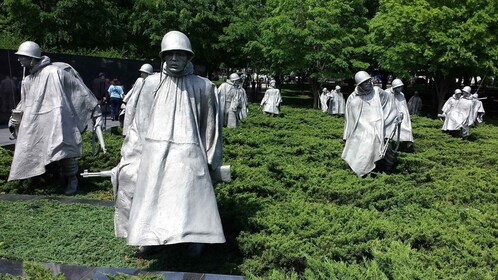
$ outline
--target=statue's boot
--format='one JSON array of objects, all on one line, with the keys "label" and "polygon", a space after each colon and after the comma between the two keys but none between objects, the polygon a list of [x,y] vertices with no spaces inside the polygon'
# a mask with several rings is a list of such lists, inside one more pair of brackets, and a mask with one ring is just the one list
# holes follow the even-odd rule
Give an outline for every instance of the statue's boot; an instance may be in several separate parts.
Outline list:
[{"label": "statue's boot", "polygon": [[71,175],[73,176],[66,176],[66,179],[67,183],[66,188],[64,192],[65,195],[73,195],[77,192],[78,182],[76,175]]}]

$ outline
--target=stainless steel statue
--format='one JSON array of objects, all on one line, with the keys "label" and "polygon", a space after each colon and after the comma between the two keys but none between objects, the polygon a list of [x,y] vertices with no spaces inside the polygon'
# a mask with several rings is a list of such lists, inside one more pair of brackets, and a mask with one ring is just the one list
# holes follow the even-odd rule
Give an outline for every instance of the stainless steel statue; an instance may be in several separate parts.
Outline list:
[{"label": "stainless steel statue", "polygon": [[218,89],[218,95],[220,106],[222,122],[224,127],[233,128],[237,127],[239,124],[239,122],[247,117],[248,108],[246,91],[245,90],[240,83],[241,79],[237,73],[232,73],[227,81],[220,85]]},{"label": "stainless steel statue", "polygon": [[322,111],[322,112],[326,113],[328,109],[327,101],[328,99],[328,94],[329,92],[327,88],[325,87],[324,87],[319,97],[319,104]]},{"label": "stainless steel statue", "polygon": [[260,107],[262,107],[263,112],[264,112],[273,116],[278,115],[280,112],[280,104],[282,101],[280,90],[275,88],[276,81],[272,78],[269,85],[269,89],[267,89],[263,98],[261,102]]},{"label": "stainless steel statue", "polygon": [[355,76],[355,80],[357,85],[354,91],[348,98],[346,102],[344,135],[345,145],[343,150],[342,157],[349,165],[354,172],[359,176],[363,176],[374,170],[376,166],[382,159],[386,162],[381,164],[390,167],[393,163],[396,148],[392,148],[390,144],[403,117],[398,111],[396,107],[393,95],[388,93],[380,88],[373,85],[371,77],[366,71],[358,71]]},{"label": "stainless steel statue", "polygon": [[341,88],[338,84],[333,91],[328,93],[327,96],[328,97],[327,104],[327,113],[331,115],[344,115],[345,107],[345,100],[343,95],[341,91],[340,92]]},{"label": "stainless steel statue", "polygon": [[452,97],[449,98],[445,103],[442,109],[442,114],[437,116],[444,118],[444,121],[442,129],[443,131],[452,132],[458,132],[462,138],[467,138],[470,134],[470,128],[474,123],[472,112],[474,105],[470,91],[470,87],[464,87],[465,91],[457,89]]},{"label": "stainless steel statue", "polygon": [[76,158],[82,156],[82,134],[91,118],[94,122],[94,126],[100,129],[101,115],[97,100],[91,91],[87,88],[79,75],[68,63],[52,63],[49,57],[41,55],[41,50],[38,44],[29,40],[20,45],[16,53],[21,64],[29,73],[22,81],[21,99],[14,112],[9,123],[17,132],[17,137],[15,150],[9,177],[9,181],[28,178],[40,175],[46,172],[46,165],[56,162],[60,163],[61,169],[67,183],[66,185],[65,194],[73,194],[77,191],[78,181],[76,176],[78,169]]},{"label": "stainless steel statue", "polygon": [[[477,92],[473,94],[472,95],[472,99],[474,103],[474,104],[471,117],[474,121],[474,125],[477,125],[483,122],[483,117],[485,113],[484,107],[482,102],[480,98],[478,96]],[[486,97],[483,98],[486,99]]]},{"label": "stainless steel statue", "polygon": [[126,238],[128,235],[128,224],[130,212],[135,190],[138,172],[142,155],[142,148],[149,125],[149,114],[154,98],[154,93],[159,84],[161,78],[164,74],[153,72],[143,80],[139,90],[133,92],[128,101],[125,118],[128,127],[121,150],[121,159],[118,165],[112,171],[112,180],[115,196],[115,213],[114,217],[115,233],[116,237],[122,237]]},{"label": "stainless steel statue", "polygon": [[411,122],[410,115],[407,104],[406,100],[402,92],[404,84],[400,79],[394,79],[391,84],[391,88],[387,89],[386,91],[394,96],[395,103],[398,111],[403,114],[403,119],[400,126],[399,135],[399,139],[397,133],[394,138],[398,138],[400,142],[407,142],[407,147],[410,148],[413,142],[413,138]]},{"label": "stainless steel statue", "polygon": [[146,252],[155,246],[182,243],[224,243],[225,239],[217,206],[212,180],[222,165],[222,140],[220,119],[216,93],[214,84],[207,79],[194,75],[192,69],[187,66],[194,55],[190,42],[186,35],[177,31],[170,31],[162,39],[160,56],[165,65],[165,72],[155,93],[149,116],[149,125],[143,141],[140,164],[137,173],[136,186],[130,212],[127,241],[129,245],[140,245],[139,251]]},{"label": "stainless steel statue", "polygon": [[413,115],[419,115],[421,114],[422,104],[422,100],[420,96],[418,91],[415,91],[414,94],[409,100],[407,104],[408,104],[409,113]]},{"label": "stainless steel statue", "polygon": [[123,100],[123,105],[125,106],[124,111],[123,131],[123,135],[127,135],[130,125],[134,117],[136,109],[137,102],[139,98],[138,98],[143,88],[145,80],[148,76],[153,74],[153,66],[150,64],[143,64],[139,70],[140,76],[135,82],[132,88],[125,96]]}]

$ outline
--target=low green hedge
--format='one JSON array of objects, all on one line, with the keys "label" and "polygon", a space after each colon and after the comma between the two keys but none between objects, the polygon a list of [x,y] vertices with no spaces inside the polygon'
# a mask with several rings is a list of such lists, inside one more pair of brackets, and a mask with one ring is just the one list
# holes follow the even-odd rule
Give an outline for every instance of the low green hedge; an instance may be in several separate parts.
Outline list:
[{"label": "low green hedge", "polygon": [[[231,165],[233,182],[216,185],[216,192],[228,244],[209,247],[204,258],[193,260],[184,254],[184,246],[171,247],[165,256],[143,262],[130,256],[133,249],[113,237],[112,209],[89,206],[60,205],[55,202],[41,201],[38,210],[30,210],[27,202],[0,202],[1,223],[0,256],[14,259],[71,263],[91,265],[232,274],[243,274],[250,278],[281,279],[497,279],[498,194],[498,119],[486,117],[486,123],[471,129],[472,137],[468,140],[462,140],[441,132],[441,120],[413,116],[414,152],[400,151],[396,167],[391,174],[374,173],[364,178],[358,178],[341,158],[343,118],[329,116],[317,110],[282,105],[282,114],[277,117],[266,116],[251,104],[248,118],[237,129],[224,129],[224,162]],[[120,135],[106,133],[110,154],[93,156],[89,152],[89,144],[85,142],[85,156],[80,159],[80,169],[104,170],[115,166],[119,160]],[[0,187],[3,192],[55,194],[55,190],[33,182],[5,182],[11,158],[11,152],[0,149]],[[108,179],[81,179],[82,189],[78,196],[89,198],[113,199]],[[40,232],[43,227],[54,236],[50,241],[29,236],[31,232]],[[75,213],[57,215],[55,221],[44,216],[51,208],[57,213]],[[63,246],[68,233],[75,233],[72,247]],[[60,252],[51,257],[55,246]],[[28,236],[18,237],[19,232]]]}]

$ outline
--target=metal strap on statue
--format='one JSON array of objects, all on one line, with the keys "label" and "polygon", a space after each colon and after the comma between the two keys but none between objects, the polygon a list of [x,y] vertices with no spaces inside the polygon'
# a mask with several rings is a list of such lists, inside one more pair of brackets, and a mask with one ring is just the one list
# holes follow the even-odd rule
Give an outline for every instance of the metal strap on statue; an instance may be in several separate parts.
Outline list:
[{"label": "metal strap on statue", "polygon": [[[391,133],[387,139],[383,147],[382,148],[380,155],[380,158],[384,158],[389,147],[391,141],[397,133],[396,145],[392,152],[396,153],[398,151],[399,147],[400,139],[402,118],[397,118],[396,122],[396,126]],[[399,113],[401,114],[402,117],[403,115],[403,113]]]}]

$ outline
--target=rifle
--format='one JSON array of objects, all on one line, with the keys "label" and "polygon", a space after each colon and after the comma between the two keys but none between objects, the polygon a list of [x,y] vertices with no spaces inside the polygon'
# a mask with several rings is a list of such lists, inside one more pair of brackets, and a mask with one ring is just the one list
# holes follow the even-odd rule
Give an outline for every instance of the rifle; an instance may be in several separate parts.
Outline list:
[{"label": "rifle", "polygon": [[109,170],[97,172],[87,172],[89,171],[85,169],[83,173],[80,174],[81,176],[85,178],[92,177],[111,177],[112,175],[112,170]]},{"label": "rifle", "polygon": [[97,154],[98,150],[95,143],[97,138],[100,146],[104,154],[106,154],[106,149],[102,131],[101,126],[98,124],[97,124],[93,126],[92,133],[92,154],[95,156]]},{"label": "rifle", "polygon": [[[397,136],[396,145],[394,151],[394,153],[396,153],[399,147],[400,139],[401,125],[402,121],[402,117],[401,118],[397,118],[395,130],[394,128],[393,130],[387,139],[382,149],[380,154],[380,158],[384,158],[389,146],[391,140],[393,139],[397,131]],[[403,113],[399,113],[402,115],[400,116],[403,116]]]}]

